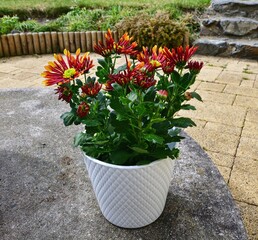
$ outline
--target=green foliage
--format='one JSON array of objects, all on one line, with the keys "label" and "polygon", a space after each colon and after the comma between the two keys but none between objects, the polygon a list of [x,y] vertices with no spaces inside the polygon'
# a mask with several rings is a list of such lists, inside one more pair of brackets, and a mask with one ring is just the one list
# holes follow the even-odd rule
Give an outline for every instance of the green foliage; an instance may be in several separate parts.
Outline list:
[{"label": "green foliage", "polygon": [[154,45],[158,45],[158,47],[166,46],[170,48],[179,46],[182,44],[185,34],[189,31],[185,23],[179,20],[172,20],[168,13],[160,12],[154,17],[145,14],[136,16],[129,18],[125,19],[116,25],[117,29],[121,35],[126,32],[135,38],[133,39],[138,42],[140,48],[143,46],[153,47]]},{"label": "green foliage", "polygon": [[[181,110],[195,110],[195,107],[186,102],[193,98],[202,101],[201,97],[195,92],[187,92],[195,81],[197,75],[202,67],[202,63],[188,61],[197,48],[178,48],[171,50],[164,48],[161,52],[154,48],[150,52],[142,51],[137,60],[133,60],[129,65],[130,57],[135,56],[136,47],[135,43],[130,43],[128,35],[124,35],[118,42],[114,42],[110,30],[106,35],[108,40],[105,47],[100,43],[94,50],[105,58],[98,59],[96,77],[85,76],[85,80],[71,79],[67,81],[60,69],[50,74],[55,75],[60,75],[57,82],[58,86],[59,98],[70,104],[71,110],[61,116],[65,126],[82,124],[84,127],[83,131],[75,136],[74,145],[80,147],[87,155],[109,163],[120,165],[134,165],[147,164],[156,160],[169,157],[173,159],[178,157],[179,151],[174,144],[181,141],[180,129],[195,126],[195,124],[190,118],[180,117],[176,114]],[[87,64],[90,60],[77,56],[73,63],[74,71],[81,71],[84,63],[87,70]],[[126,64],[117,66],[117,58],[124,54]],[[68,61],[72,59],[71,54],[67,54]],[[144,59],[140,58],[144,52]],[[79,68],[76,61],[80,62]]]},{"label": "green foliage", "polygon": [[19,21],[18,17],[14,16],[13,17],[7,16],[2,16],[4,17],[0,18],[0,35],[2,34],[6,34],[11,32],[14,28],[15,30],[15,28],[18,23],[18,19]]}]

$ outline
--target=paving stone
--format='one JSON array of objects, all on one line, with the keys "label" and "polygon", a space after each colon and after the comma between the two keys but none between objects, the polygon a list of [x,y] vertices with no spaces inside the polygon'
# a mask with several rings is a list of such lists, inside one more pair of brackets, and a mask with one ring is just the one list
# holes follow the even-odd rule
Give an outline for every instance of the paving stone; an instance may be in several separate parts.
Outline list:
[{"label": "paving stone", "polygon": [[258,98],[245,96],[241,96],[237,95],[233,105],[237,106],[241,106],[253,108],[258,108]]},{"label": "paving stone", "polygon": [[229,182],[229,185],[231,189],[233,195],[235,199],[239,201],[243,201],[247,203],[258,205],[258,187],[257,189],[258,183],[257,173],[258,171],[258,161],[251,159],[248,156],[244,157],[236,157]]},{"label": "paving stone", "polygon": [[225,93],[237,94],[238,95],[252,97],[256,97],[258,100],[258,89],[251,88],[249,87],[237,86],[231,85],[227,85],[224,90]]},{"label": "paving stone", "polygon": [[198,74],[198,79],[201,80],[203,80],[209,82],[214,82],[216,80],[223,70],[224,69],[216,68],[207,68],[207,70],[206,70],[205,66],[201,71],[199,75]]},{"label": "paving stone", "polygon": [[218,132],[218,134],[221,133],[227,134],[231,135],[240,136],[242,128],[236,126],[221,124],[222,123],[208,122],[207,123],[204,128],[205,128],[205,130],[209,131],[209,130]]},{"label": "paving stone", "polygon": [[196,91],[197,87],[198,88],[202,81],[198,80],[198,76],[194,84],[190,87],[189,91]]},{"label": "paving stone", "polygon": [[192,100],[189,102],[197,108],[197,110],[195,111],[180,111],[179,114],[180,115],[187,117],[192,117],[196,119],[207,121],[215,122],[233,126],[242,127],[246,113],[246,109],[245,107],[237,106],[232,106],[224,104],[218,104],[210,102],[202,103],[204,102],[199,102],[196,100]]},{"label": "paving stone", "polygon": [[250,205],[243,202],[238,202],[238,201],[236,202],[239,207],[246,229],[248,233],[248,239],[251,240],[257,240],[258,238],[258,206]]},{"label": "paving stone", "polygon": [[241,82],[243,77],[242,78],[242,74],[236,74],[235,72],[231,71],[223,71],[220,75],[216,80],[217,83],[224,83],[230,85],[235,85],[239,86]]},{"label": "paving stone", "polygon": [[256,77],[256,80],[254,82],[254,86],[257,90],[258,88],[258,77]]},{"label": "paving stone", "polygon": [[11,75],[11,78],[13,79],[20,80],[24,80],[22,81],[33,78],[38,78],[38,74],[33,73],[28,71],[20,71],[15,74]]},{"label": "paving stone", "polygon": [[255,109],[248,109],[246,119],[248,121],[254,122],[258,123],[258,108],[257,110]]},{"label": "paving stone", "polygon": [[225,167],[230,168],[232,167],[234,160],[234,156],[223,153],[224,154],[217,152],[207,151],[208,154],[216,165],[217,166]]},{"label": "paving stone", "polygon": [[241,83],[240,84],[241,87],[244,87],[253,88],[254,84],[255,81],[253,80],[243,79]]},{"label": "paving stone", "polygon": [[246,64],[238,63],[241,61],[237,60],[235,61],[233,61],[228,63],[226,69],[228,70],[226,71],[231,71],[236,73],[237,75],[239,72],[243,72],[243,71],[246,66]]},{"label": "paving stone", "polygon": [[211,82],[201,82],[199,86],[198,85],[198,89],[211,91],[218,92],[222,92],[224,89],[226,85],[226,84],[215,83]]},{"label": "paving stone", "polygon": [[256,122],[245,121],[244,126],[242,133],[243,138],[244,137],[248,137],[250,138],[257,139],[258,141],[258,123]]},{"label": "paving stone", "polygon": [[5,79],[0,79],[0,89],[6,89],[8,85],[8,88],[19,88],[32,87],[35,83],[32,81],[26,81],[20,80],[22,81],[17,81],[17,79],[7,78]]},{"label": "paving stone", "polygon": [[239,146],[237,150],[237,156],[242,157],[246,157],[258,160],[258,143],[257,139],[249,138],[245,137],[241,137]]},{"label": "paving stone", "polygon": [[10,74],[10,73],[16,71],[21,69],[19,68],[13,67],[13,65],[11,64],[5,63],[1,63],[0,68],[0,72]]},{"label": "paving stone", "polygon": [[198,142],[204,150],[208,151],[219,152],[227,154],[234,156],[235,153],[239,142],[239,137],[237,136],[227,134],[223,134],[223,133],[219,134],[215,131],[207,130],[194,127],[196,128],[189,128],[185,131]]},{"label": "paving stone", "polygon": [[228,104],[228,105],[232,105],[234,101],[236,96],[233,94],[223,93],[200,90],[197,90],[197,91],[201,96],[204,102],[208,101],[208,102]]}]

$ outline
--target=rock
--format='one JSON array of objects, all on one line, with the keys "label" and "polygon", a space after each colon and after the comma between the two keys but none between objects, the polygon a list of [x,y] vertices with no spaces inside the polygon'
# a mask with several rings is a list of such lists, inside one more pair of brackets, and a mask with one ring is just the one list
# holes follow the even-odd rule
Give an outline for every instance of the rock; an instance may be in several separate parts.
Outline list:
[{"label": "rock", "polygon": [[1,135],[0,155],[1,197],[0,203],[1,217],[1,239],[52,240],[66,239],[87,240],[107,239],[118,240],[136,240],[140,239],[161,240],[177,240],[194,239],[207,240],[218,239],[225,240],[232,239],[246,240],[247,236],[238,209],[235,204],[224,180],[208,156],[198,144],[185,134],[186,139],[180,144],[181,156],[176,162],[165,208],[163,213],[157,221],[150,225],[140,229],[131,230],[119,228],[109,223],[102,215],[98,207],[79,149],[74,149],[71,145],[74,134],[82,129],[81,125],[64,128],[59,116],[69,108],[64,102],[57,102],[53,89],[30,89],[24,90],[4,90],[0,92],[1,112],[2,110],[0,127]]},{"label": "rock", "polygon": [[209,37],[203,37],[195,41],[194,45],[198,46],[198,50],[197,53],[199,54],[217,56],[228,57],[232,57],[245,58],[258,60],[258,42],[255,40],[232,39],[228,38],[210,37]]}]

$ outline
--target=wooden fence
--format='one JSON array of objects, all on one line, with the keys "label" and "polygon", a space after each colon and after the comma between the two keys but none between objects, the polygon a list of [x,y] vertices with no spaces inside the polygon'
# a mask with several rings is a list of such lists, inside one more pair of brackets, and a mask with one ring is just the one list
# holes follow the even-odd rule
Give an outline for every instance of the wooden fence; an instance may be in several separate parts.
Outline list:
[{"label": "wooden fence", "polygon": [[[86,32],[50,32],[28,33],[19,33],[3,35],[0,36],[0,57],[5,57],[26,55],[41,54],[62,53],[64,49],[66,49],[73,53],[79,48],[80,48],[82,52],[90,52],[94,51],[93,46],[100,40],[104,42],[104,38],[106,31],[90,31]],[[186,34],[183,40],[182,46],[189,45],[189,34]],[[115,41],[118,41],[119,35],[117,31],[112,32]]]},{"label": "wooden fence", "polygon": [[[28,33],[19,33],[3,35],[0,36],[0,57],[5,57],[25,55],[40,54],[61,53],[65,48],[71,52],[75,52],[79,47],[82,52],[92,52],[94,44],[98,42],[99,40],[103,41],[106,31],[90,31],[88,32],[50,32]],[[118,32],[112,32],[113,36],[116,42],[118,39]]]}]

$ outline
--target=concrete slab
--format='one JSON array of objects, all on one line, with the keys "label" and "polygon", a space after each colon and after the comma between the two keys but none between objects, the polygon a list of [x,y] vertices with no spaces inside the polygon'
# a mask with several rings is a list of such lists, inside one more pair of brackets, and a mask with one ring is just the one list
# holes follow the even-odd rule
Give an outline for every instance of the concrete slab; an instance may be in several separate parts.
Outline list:
[{"label": "concrete slab", "polygon": [[1,112],[0,123],[1,136],[0,155],[1,167],[0,171],[1,179],[1,203],[0,207],[2,212],[1,235],[3,240],[16,239],[34,239],[74,239],[79,240],[114,239],[149,239],[154,240],[179,239],[237,239],[246,240],[247,236],[238,210],[226,185],[217,169],[207,155],[196,142],[187,136],[180,146],[182,152],[180,160],[177,160],[173,178],[171,184],[165,209],[161,217],[153,224],[141,229],[131,230],[123,229],[113,226],[104,219],[98,207],[85,169],[80,151],[71,146],[72,138],[76,131],[80,131],[80,126],[64,127],[58,116],[68,108],[66,104],[56,100],[52,89],[27,89],[23,90],[0,90]]}]

